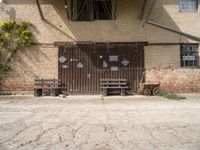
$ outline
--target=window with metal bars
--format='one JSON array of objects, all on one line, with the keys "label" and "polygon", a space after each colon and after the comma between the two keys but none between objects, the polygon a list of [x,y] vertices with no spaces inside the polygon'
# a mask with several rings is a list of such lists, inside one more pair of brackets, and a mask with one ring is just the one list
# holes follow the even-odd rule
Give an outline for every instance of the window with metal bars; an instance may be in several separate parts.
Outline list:
[{"label": "window with metal bars", "polygon": [[110,20],[115,19],[116,4],[116,0],[66,0],[66,6],[68,17],[70,20],[75,21],[86,21],[103,20]]},{"label": "window with metal bars", "polygon": [[181,44],[180,54],[181,58],[181,67],[199,67],[199,52],[198,48],[199,48],[198,44]]},{"label": "window with metal bars", "polygon": [[182,12],[194,12],[198,10],[198,0],[179,0],[179,11]]}]

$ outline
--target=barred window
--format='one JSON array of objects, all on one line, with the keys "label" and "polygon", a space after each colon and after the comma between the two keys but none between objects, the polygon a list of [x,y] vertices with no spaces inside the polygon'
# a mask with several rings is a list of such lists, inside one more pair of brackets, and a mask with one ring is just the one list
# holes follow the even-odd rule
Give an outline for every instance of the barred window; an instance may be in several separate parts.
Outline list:
[{"label": "barred window", "polygon": [[180,57],[181,55],[181,66],[184,67],[198,67],[199,65],[199,57],[198,44],[181,44]]},{"label": "barred window", "polygon": [[198,7],[198,0],[179,0],[179,11],[182,12],[192,12],[197,11]]}]

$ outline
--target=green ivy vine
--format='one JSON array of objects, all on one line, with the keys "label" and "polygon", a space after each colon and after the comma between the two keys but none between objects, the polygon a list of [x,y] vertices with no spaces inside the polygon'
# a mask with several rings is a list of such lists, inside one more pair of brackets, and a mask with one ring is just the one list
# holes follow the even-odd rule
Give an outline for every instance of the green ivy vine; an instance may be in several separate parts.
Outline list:
[{"label": "green ivy vine", "polygon": [[0,23],[0,70],[5,72],[10,70],[11,68],[11,63],[10,65],[11,60],[18,50],[24,47],[29,47],[32,43],[32,42],[31,38],[32,34],[30,30],[31,23],[27,21],[18,22],[10,20],[7,20]]}]

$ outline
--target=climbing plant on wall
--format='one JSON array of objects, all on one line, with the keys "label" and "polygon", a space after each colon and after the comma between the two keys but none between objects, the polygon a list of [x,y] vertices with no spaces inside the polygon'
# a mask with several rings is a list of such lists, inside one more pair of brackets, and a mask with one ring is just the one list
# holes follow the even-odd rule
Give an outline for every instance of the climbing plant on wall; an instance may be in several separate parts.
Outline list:
[{"label": "climbing plant on wall", "polygon": [[24,21],[18,22],[10,20],[7,20],[0,23],[0,70],[3,71],[9,71],[11,67],[11,65],[10,63],[12,59],[18,50],[23,48],[24,47],[29,47],[32,43],[32,42],[31,38],[32,34],[30,30],[31,23],[27,21]]}]

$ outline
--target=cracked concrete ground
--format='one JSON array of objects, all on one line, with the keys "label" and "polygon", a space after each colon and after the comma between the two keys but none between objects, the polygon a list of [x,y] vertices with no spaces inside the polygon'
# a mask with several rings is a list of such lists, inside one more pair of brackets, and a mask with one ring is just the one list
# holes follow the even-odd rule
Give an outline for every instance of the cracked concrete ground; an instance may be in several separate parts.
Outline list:
[{"label": "cracked concrete ground", "polygon": [[142,149],[147,150],[155,149],[162,150],[200,150],[200,94],[186,94],[187,99],[182,101],[174,101],[156,97],[131,96],[129,97],[109,97],[102,99],[102,96],[71,96],[64,99],[60,98],[48,97],[36,98],[25,96],[4,96],[0,97],[0,150],[11,150],[15,149],[24,150],[95,150],[138,150]]}]

